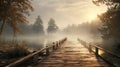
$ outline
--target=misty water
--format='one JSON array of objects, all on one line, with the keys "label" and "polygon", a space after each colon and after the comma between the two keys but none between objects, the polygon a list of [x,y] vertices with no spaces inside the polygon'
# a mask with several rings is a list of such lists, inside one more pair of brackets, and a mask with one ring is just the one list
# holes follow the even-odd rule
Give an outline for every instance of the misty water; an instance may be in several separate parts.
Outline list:
[{"label": "misty water", "polygon": [[31,52],[35,50],[40,50],[42,48],[46,47],[48,45],[52,45],[52,43],[58,41],[63,38],[65,37],[59,36],[59,38],[56,34],[56,36],[48,35],[40,36],[42,35],[31,35],[29,36],[19,36],[15,37],[11,36],[4,37],[3,39],[8,42],[13,42],[13,40],[19,44],[24,42],[27,46],[29,51]]},{"label": "misty water", "polygon": [[12,36],[7,36],[5,39],[4,37],[5,41],[13,42],[11,41],[15,40],[14,41],[19,43],[17,44],[22,43],[24,42],[28,48],[29,51],[38,50],[46,46],[47,43],[51,41],[48,41],[45,37],[44,35],[44,37],[40,36],[34,36],[36,35],[32,36],[21,36],[17,37],[19,36],[13,38]]}]

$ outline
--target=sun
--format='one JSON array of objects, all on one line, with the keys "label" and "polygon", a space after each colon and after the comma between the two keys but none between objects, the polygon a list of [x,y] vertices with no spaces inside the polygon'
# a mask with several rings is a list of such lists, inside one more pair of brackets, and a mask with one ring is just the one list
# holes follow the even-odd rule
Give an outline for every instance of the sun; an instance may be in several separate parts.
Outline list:
[{"label": "sun", "polygon": [[86,16],[87,21],[91,21],[97,18],[97,14],[95,13],[91,13]]}]

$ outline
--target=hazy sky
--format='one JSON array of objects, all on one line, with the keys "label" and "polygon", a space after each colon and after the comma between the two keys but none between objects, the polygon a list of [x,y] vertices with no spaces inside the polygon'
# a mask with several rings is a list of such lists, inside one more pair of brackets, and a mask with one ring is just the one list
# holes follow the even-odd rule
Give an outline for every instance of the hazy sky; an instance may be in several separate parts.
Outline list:
[{"label": "hazy sky", "polygon": [[59,27],[63,28],[69,24],[79,24],[86,21],[91,21],[91,19],[92,19],[98,14],[102,13],[106,11],[106,7],[104,6],[97,6],[92,3],[92,0],[33,0],[32,5],[33,3],[34,11],[35,12],[32,12],[30,17],[28,18],[30,22],[30,23],[34,23],[37,16],[40,15],[43,21],[44,21],[44,25],[46,26],[50,18],[54,18],[56,22],[56,23]]}]

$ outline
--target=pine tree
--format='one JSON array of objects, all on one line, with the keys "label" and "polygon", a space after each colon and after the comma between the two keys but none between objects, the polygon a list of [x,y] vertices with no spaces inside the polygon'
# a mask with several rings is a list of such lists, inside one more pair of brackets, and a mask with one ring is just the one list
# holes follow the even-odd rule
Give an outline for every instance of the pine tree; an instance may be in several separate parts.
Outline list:
[{"label": "pine tree", "polygon": [[58,31],[58,27],[55,23],[55,20],[51,18],[48,23],[48,25],[47,32],[50,33],[54,33]]},{"label": "pine tree", "polygon": [[39,34],[44,35],[44,31],[43,22],[40,17],[41,16],[38,16],[34,24],[33,25],[33,31],[35,34]]}]

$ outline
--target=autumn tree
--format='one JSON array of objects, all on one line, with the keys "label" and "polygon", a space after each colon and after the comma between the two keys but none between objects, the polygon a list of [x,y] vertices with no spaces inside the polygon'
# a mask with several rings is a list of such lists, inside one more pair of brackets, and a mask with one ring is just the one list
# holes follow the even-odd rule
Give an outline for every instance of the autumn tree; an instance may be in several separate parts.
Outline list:
[{"label": "autumn tree", "polygon": [[43,35],[44,33],[43,21],[41,20],[40,16],[38,16],[34,24],[33,25],[33,31],[35,34],[39,34]]},{"label": "autumn tree", "polygon": [[53,33],[57,31],[58,30],[58,26],[55,24],[55,20],[54,19],[50,19],[48,23],[47,33],[48,32],[49,33]]},{"label": "autumn tree", "polygon": [[28,21],[26,19],[26,15],[29,15],[30,10],[34,10],[33,9],[31,5],[31,1],[29,0],[1,0],[0,3],[0,25],[1,23],[0,30],[0,36],[2,34],[5,24],[8,24],[11,28],[12,26],[12,28],[14,32],[14,36],[16,32],[22,33],[20,32],[22,32],[18,26],[18,23],[27,23]]}]

